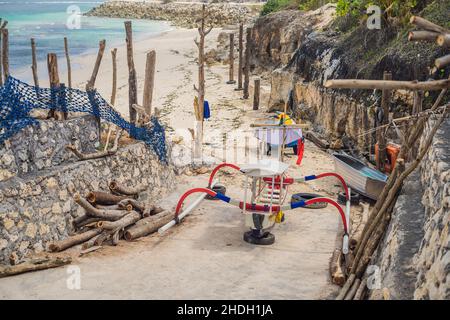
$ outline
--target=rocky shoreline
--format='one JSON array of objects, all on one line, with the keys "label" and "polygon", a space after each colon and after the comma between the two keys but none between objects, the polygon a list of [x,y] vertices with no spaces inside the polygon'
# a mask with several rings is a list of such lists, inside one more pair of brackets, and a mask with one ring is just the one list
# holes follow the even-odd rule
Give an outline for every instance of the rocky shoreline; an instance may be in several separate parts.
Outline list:
[{"label": "rocky shoreline", "polygon": [[[192,3],[190,4],[174,2],[170,3],[147,2],[110,1],[97,6],[85,14],[89,16],[136,19],[160,20],[171,21],[172,24],[178,27],[191,28],[197,27],[198,23],[198,17],[201,15],[202,3]],[[247,5],[224,3],[208,4],[209,21],[208,25],[215,27],[221,27],[241,22],[245,23],[251,20],[258,15],[260,6],[258,5]]]}]

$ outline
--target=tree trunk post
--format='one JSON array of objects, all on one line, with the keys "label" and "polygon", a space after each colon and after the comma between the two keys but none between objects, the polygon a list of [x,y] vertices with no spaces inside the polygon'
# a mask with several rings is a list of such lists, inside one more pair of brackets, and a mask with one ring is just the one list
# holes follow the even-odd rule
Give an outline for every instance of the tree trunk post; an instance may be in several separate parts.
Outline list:
[{"label": "tree trunk post", "polygon": [[152,101],[154,85],[155,66],[156,58],[156,52],[153,50],[147,54],[146,68],[145,75],[144,93],[143,100],[143,106],[148,116],[151,116],[152,112]]},{"label": "tree trunk post", "polygon": [[201,23],[198,30],[200,37],[200,41],[194,40],[194,41],[197,46],[199,51],[198,60],[198,88],[194,86],[194,88],[197,92],[198,102],[198,107],[197,122],[195,126],[195,148],[194,155],[196,159],[201,158],[202,152],[203,130],[204,111],[205,91],[205,82],[204,65],[205,60],[204,55],[205,37],[209,34],[212,29],[212,27],[205,31],[206,9],[206,5],[202,4],[202,10]]},{"label": "tree trunk post", "polygon": [[234,33],[230,33],[229,37],[230,39],[229,61],[229,81],[227,81],[227,84],[235,84],[236,82],[234,79]]},{"label": "tree trunk post", "polygon": [[129,72],[129,114],[131,123],[136,123],[137,117],[136,111],[133,107],[133,105],[138,104],[137,89],[137,79],[133,55],[133,49],[132,26],[132,21],[125,21],[126,38],[127,50],[127,60]]},{"label": "tree trunk post", "polygon": [[68,45],[68,41],[67,37],[64,37],[64,46],[66,59],[67,65],[68,83],[68,88],[72,88],[72,82],[71,65],[69,51]]},{"label": "tree trunk post", "polygon": [[[57,59],[57,55],[54,53],[49,53],[47,56],[47,64],[49,77],[50,89],[55,90],[51,95],[52,104],[53,108],[57,107],[58,100],[57,95],[58,95],[57,91],[60,87],[61,86],[59,76]],[[51,109],[48,114],[48,118],[53,118],[57,119],[57,115],[59,114],[55,109]]]},{"label": "tree trunk post", "polygon": [[238,71],[238,83],[237,90],[242,90],[242,82],[243,62],[243,26],[242,22],[239,26],[239,52]]},{"label": "tree trunk post", "polygon": [[249,97],[249,84],[250,78],[249,80],[250,68],[250,61],[251,41],[251,28],[247,28],[246,31],[246,43],[245,56],[244,75],[243,99],[248,99]]},{"label": "tree trunk post", "polygon": [[9,71],[9,34],[8,29],[3,29],[1,30],[2,34],[2,64],[3,70],[4,82],[6,82],[10,74]]},{"label": "tree trunk post", "polygon": [[113,71],[112,78],[113,76],[112,83],[112,89],[111,98],[110,102],[113,107],[115,104],[117,88],[117,48],[113,48],[115,49],[111,50],[112,62]]},{"label": "tree trunk post", "polygon": [[260,99],[260,79],[258,78],[254,80],[254,93],[253,106],[253,110],[257,110],[259,109]]},{"label": "tree trunk post", "polygon": [[[386,139],[383,128],[379,128],[376,133],[377,136],[378,148],[377,167],[380,172],[385,172],[385,165],[387,160],[386,145]],[[383,115],[378,124],[378,126],[387,124],[389,121],[389,106],[391,95],[391,90],[383,90],[382,93],[381,107],[382,111],[382,115]],[[383,80],[392,80],[392,73],[385,71],[383,76]]]},{"label": "tree trunk post", "polygon": [[31,68],[32,70],[34,83],[35,87],[39,87],[38,73],[37,70],[37,62],[36,47],[36,43],[34,38],[31,38],[31,42],[32,58],[32,64]]}]

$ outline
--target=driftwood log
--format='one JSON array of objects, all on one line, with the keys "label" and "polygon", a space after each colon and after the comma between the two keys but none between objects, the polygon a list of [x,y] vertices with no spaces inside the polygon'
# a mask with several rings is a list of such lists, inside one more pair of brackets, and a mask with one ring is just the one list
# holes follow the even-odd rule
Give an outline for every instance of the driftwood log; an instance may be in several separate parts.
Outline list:
[{"label": "driftwood log", "polygon": [[87,160],[100,158],[108,156],[113,155],[117,152],[118,148],[119,140],[123,131],[124,130],[118,130],[118,131],[115,138],[113,147],[110,149],[87,154],[84,154],[77,149],[74,145],[67,145],[66,148],[68,150],[75,154],[78,158],[80,160]]},{"label": "driftwood log", "polygon": [[12,266],[0,266],[0,278],[16,275],[32,271],[36,271],[41,270],[63,266],[72,263],[72,257],[45,257],[47,258],[36,259]]},{"label": "driftwood log", "polygon": [[54,242],[49,245],[49,250],[52,252],[59,252],[75,245],[80,244],[87,241],[93,237],[101,233],[103,231],[100,229],[92,229],[80,234],[75,235],[67,238],[63,240],[57,241]]},{"label": "driftwood log", "polygon": [[134,226],[125,231],[124,236],[125,240],[130,241],[150,234],[154,232],[167,223],[174,219],[174,213],[169,211],[165,211],[156,215],[145,218],[141,220]]}]

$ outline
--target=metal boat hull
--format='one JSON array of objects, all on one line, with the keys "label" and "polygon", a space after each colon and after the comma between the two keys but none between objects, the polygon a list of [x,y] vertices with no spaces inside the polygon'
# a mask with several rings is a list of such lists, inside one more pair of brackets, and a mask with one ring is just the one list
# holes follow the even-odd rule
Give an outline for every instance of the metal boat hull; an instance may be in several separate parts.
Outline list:
[{"label": "metal boat hull", "polygon": [[335,153],[333,155],[335,167],[335,172],[343,177],[346,182],[352,189],[365,196],[374,200],[377,200],[386,183],[388,177],[380,172],[368,167],[362,162],[350,156]]}]

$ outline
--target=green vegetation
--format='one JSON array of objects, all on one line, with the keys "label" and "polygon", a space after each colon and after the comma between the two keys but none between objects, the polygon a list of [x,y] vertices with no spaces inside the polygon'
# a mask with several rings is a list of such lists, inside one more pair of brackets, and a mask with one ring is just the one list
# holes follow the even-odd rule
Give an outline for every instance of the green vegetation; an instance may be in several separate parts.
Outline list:
[{"label": "green vegetation", "polygon": [[439,3],[449,2],[446,0],[373,0],[269,0],[264,6],[260,15],[266,15],[270,13],[286,9],[313,10],[328,3],[336,3],[338,16],[348,16],[350,15],[357,18],[362,18],[366,17],[366,10],[371,5],[378,5],[387,17],[396,17],[402,20],[407,20],[411,14],[420,11],[432,2]]}]

